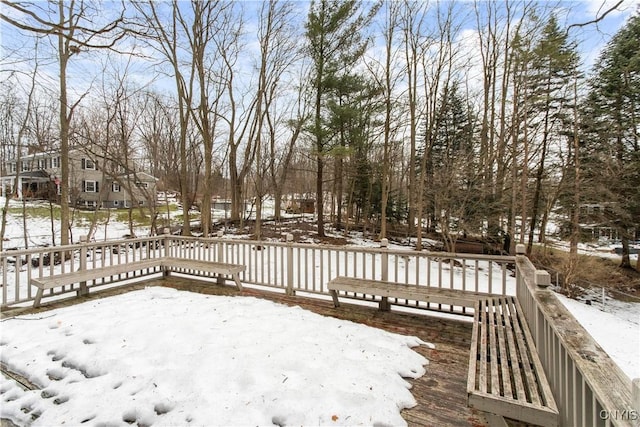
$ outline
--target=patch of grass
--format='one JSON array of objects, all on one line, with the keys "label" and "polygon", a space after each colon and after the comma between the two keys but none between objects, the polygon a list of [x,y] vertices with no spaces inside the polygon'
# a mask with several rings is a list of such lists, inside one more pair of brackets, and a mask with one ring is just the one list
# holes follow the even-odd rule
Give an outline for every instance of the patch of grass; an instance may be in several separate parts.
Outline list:
[{"label": "patch of grass", "polygon": [[[27,218],[51,218],[51,211],[48,205],[42,204],[43,205],[31,206],[27,206],[24,211]],[[23,210],[22,207],[10,207],[7,212],[11,215],[18,217],[22,217]],[[59,205],[52,205],[53,215],[55,220],[60,220],[60,209]]]},{"label": "patch of grass", "polygon": [[[146,208],[134,208],[131,212],[131,216],[134,226],[150,226],[151,222],[151,218],[150,211]],[[117,210],[115,213],[115,220],[121,222],[128,223],[129,219],[129,210],[125,209],[121,210]]]},{"label": "patch of grass", "polygon": [[79,210],[75,210],[72,215],[74,223],[78,225],[89,225],[97,216],[97,223],[104,223],[107,219],[109,215],[109,212],[102,210],[93,211]]},{"label": "patch of grass", "polygon": [[[181,210],[181,208],[176,204],[170,203],[168,206],[168,211],[171,212],[176,212]],[[156,207],[159,212],[167,213],[167,205],[165,204],[160,204]]]},{"label": "patch of grass", "polygon": [[588,255],[578,255],[573,265],[569,253],[561,250],[539,247],[535,247],[530,257],[533,263],[543,268],[549,269],[559,273],[560,277],[560,284],[567,288],[571,285],[590,287],[597,286],[616,290],[634,295],[640,295],[640,271],[633,269],[620,268],[618,260]]},{"label": "patch of grass", "polygon": [[[91,223],[97,215],[97,223],[104,223],[110,216],[113,220],[127,223],[129,219],[128,209],[112,210],[100,209],[96,211],[90,210],[75,209],[71,208],[71,214],[73,223],[77,225],[87,225]],[[49,219],[53,211],[53,216],[54,220],[59,221],[61,216],[61,210],[59,205],[55,204],[51,208],[45,203],[40,204],[31,204],[24,209],[27,218],[40,219]],[[134,208],[132,212],[132,218],[135,226],[150,226],[151,222],[151,216],[148,208]],[[23,208],[19,206],[9,207],[8,214],[18,217],[22,217]],[[174,204],[170,204],[168,209],[172,212],[176,211],[180,208]],[[160,206],[160,212],[166,213],[166,206]]]}]

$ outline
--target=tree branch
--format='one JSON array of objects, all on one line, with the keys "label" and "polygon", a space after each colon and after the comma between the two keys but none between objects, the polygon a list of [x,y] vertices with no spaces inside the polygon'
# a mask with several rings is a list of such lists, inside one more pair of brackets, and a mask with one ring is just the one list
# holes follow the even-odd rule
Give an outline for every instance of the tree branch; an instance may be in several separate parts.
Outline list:
[{"label": "tree branch", "polygon": [[601,21],[609,14],[618,8],[625,0],[619,0],[616,4],[608,9],[601,15],[596,17],[592,20],[582,23],[578,23],[569,25],[566,29],[566,36],[569,32],[572,28],[579,28],[593,24],[596,24]]}]

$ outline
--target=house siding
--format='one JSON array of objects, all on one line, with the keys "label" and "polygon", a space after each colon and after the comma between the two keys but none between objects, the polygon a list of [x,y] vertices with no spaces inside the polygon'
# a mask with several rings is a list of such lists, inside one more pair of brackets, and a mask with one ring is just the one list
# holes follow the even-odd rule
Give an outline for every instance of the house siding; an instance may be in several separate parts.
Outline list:
[{"label": "house siding", "polygon": [[[156,178],[143,172],[114,175],[105,174],[101,158],[93,158],[78,150],[72,150],[69,154],[69,172],[70,202],[73,206],[91,208],[101,207],[110,208],[120,208],[142,206],[148,206],[156,202]],[[60,167],[60,157],[58,153],[40,153],[23,157],[19,166],[15,160],[7,162],[6,169],[9,173],[8,177],[3,177],[3,182],[11,185],[11,176],[15,177],[18,167],[22,172],[31,171],[43,171],[43,175],[51,178],[40,178],[37,182],[26,177],[23,181],[23,188],[36,188],[40,190],[28,192],[35,198],[51,198],[53,192],[59,198],[60,192],[56,184],[61,174]],[[113,191],[113,182],[119,183],[120,191]],[[136,182],[143,182],[144,189],[137,187]],[[52,188],[59,191],[51,191]]]}]

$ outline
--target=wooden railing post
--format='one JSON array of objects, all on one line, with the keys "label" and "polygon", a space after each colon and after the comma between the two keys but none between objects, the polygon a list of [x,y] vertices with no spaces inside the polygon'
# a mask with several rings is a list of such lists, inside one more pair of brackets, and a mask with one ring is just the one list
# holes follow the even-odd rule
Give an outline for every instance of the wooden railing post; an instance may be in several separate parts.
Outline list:
[{"label": "wooden railing post", "polygon": [[293,271],[293,236],[291,233],[287,233],[286,237],[287,249],[286,248],[287,256],[286,262],[287,268],[286,291],[287,295],[291,296],[295,296],[295,291],[293,287],[294,282]]},{"label": "wooden railing post", "polygon": [[551,283],[550,276],[548,272],[544,270],[536,270],[535,273],[535,282],[536,286],[541,288],[545,288],[549,287]]},{"label": "wooden railing post", "polygon": [[[525,286],[523,277],[519,268],[516,268],[516,293],[519,297],[518,292],[520,292],[522,286]],[[526,246],[523,244],[517,244],[515,250],[516,248],[516,260],[521,259],[526,256]]]},{"label": "wooden railing post", "polygon": [[[163,228],[163,245],[164,247],[161,255],[165,258],[171,257],[171,234],[169,228]],[[168,277],[170,274],[170,269],[163,264],[161,268],[164,277]]]},{"label": "wooden railing post", "polygon": [[633,410],[632,416],[634,421],[640,420],[640,378],[636,378],[632,380],[632,412]]},{"label": "wooden railing post", "polygon": [[[224,245],[222,241],[218,240],[217,245],[217,253],[216,260],[221,263],[225,262],[224,257]],[[216,233],[217,238],[222,239],[224,235],[224,231],[220,230]]]},{"label": "wooden railing post", "polygon": [[168,228],[164,228],[163,230],[164,238],[164,242],[163,240],[164,247],[163,256],[168,258],[171,254],[171,238],[170,229]]},{"label": "wooden railing post", "polygon": [[381,258],[381,281],[388,281],[388,261],[389,257],[388,252],[388,238],[383,238],[380,242],[380,248],[382,249]]},{"label": "wooden railing post", "polygon": [[[224,245],[222,241],[218,239],[217,245],[217,262],[223,263],[224,261]],[[220,285],[224,285],[225,281],[225,277],[221,275],[217,275],[217,284]],[[218,230],[216,234],[217,238],[222,240],[224,233],[222,230]]]},{"label": "wooden railing post", "polygon": [[[87,258],[88,248],[87,250],[88,242],[88,236],[84,235],[80,236],[81,247],[80,250],[80,256],[79,271],[83,271],[87,269]],[[80,282],[80,288],[77,294],[78,296],[87,295],[88,293],[87,282]]]}]

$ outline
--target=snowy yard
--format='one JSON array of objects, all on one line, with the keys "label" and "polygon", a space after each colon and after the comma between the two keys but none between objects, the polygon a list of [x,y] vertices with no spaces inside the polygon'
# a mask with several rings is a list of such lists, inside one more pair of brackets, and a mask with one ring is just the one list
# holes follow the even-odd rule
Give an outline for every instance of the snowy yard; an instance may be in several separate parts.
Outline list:
[{"label": "snowy yard", "polygon": [[39,415],[32,425],[77,425],[87,421],[92,425],[121,425],[125,423],[172,425],[381,425],[407,425],[400,415],[400,409],[416,404],[404,377],[417,378],[424,374],[427,360],[412,350],[412,346],[427,345],[416,338],[398,335],[355,323],[324,317],[297,307],[293,308],[254,298],[210,296],[164,288],[146,289],[61,309],[2,321],[1,362],[43,389],[25,392],[11,380],[2,379],[2,416],[22,425],[31,422],[32,416]]}]

